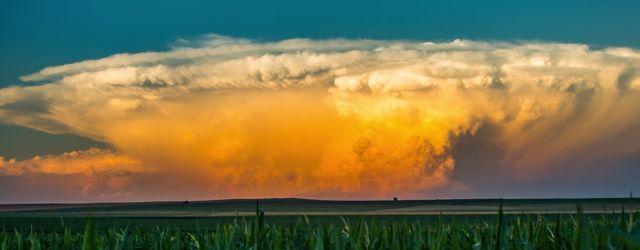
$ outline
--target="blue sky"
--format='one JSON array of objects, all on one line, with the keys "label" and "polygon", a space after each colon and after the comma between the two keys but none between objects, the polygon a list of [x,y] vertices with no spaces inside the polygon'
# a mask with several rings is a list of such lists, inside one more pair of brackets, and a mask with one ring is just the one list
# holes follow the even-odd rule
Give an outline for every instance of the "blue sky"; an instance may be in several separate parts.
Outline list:
[{"label": "blue sky", "polygon": [[[125,1],[65,0],[56,1],[40,0],[3,0],[0,6],[0,86],[25,85],[17,78],[49,66],[108,56],[119,53],[166,50],[180,38],[190,39],[210,33],[267,41],[291,38],[345,38],[406,39],[447,41],[458,38],[489,40],[535,40],[589,44],[594,47],[615,46],[640,47],[640,28],[639,1],[403,1],[399,3],[392,1],[206,1],[194,0],[176,1],[154,0]],[[0,144],[0,155],[22,158],[44,153],[57,153],[86,146],[101,144],[79,138],[65,139],[43,146],[39,141],[57,140],[28,129],[0,125],[0,137],[13,143]]]},{"label": "blue sky", "polygon": [[166,49],[179,38],[190,38],[209,33],[263,40],[278,40],[288,38],[335,38],[412,39],[441,41],[459,38],[491,40],[538,40],[582,43],[597,46],[640,46],[640,17],[640,2],[636,1],[402,1],[247,1],[199,1],[195,0],[175,1],[156,0],[123,1],[65,0],[58,1],[36,0],[4,0],[0,5],[0,85],[20,84],[18,77],[46,67],[119,53]]},{"label": "blue sky", "polygon": [[[212,34],[251,39],[257,43],[294,38],[324,39],[333,38],[389,40],[410,40],[444,42],[460,39],[491,41],[537,41],[586,44],[595,49],[607,47],[623,47],[640,48],[640,1],[438,1],[246,1],[207,1],[185,0],[181,1],[147,0],[131,1],[58,0],[2,0],[0,4],[0,88],[15,85],[21,86],[40,84],[20,82],[18,78],[36,72],[46,67],[105,57],[120,53],[132,53],[148,51],[167,51],[181,39],[189,40]],[[613,162],[603,156],[592,164],[600,166],[617,165],[616,172],[604,167],[597,168],[586,179],[567,181],[562,169],[549,170],[549,178],[525,184],[512,180],[510,174],[496,176],[490,172],[478,175],[476,155],[498,152],[491,140],[496,134],[486,127],[476,137],[485,138],[481,143],[470,142],[458,152],[457,165],[454,176],[472,185],[484,187],[476,194],[488,196],[523,184],[522,189],[513,189],[513,195],[556,196],[555,189],[564,189],[564,194],[605,196],[624,192],[637,185],[639,155],[628,155]],[[110,147],[106,144],[77,135],[63,134],[55,135],[27,128],[4,124],[0,122],[0,156],[7,158],[27,159],[36,155],[55,154],[92,147]],[[484,166],[495,172],[501,172],[492,160]],[[580,165],[567,161],[565,165]]]}]

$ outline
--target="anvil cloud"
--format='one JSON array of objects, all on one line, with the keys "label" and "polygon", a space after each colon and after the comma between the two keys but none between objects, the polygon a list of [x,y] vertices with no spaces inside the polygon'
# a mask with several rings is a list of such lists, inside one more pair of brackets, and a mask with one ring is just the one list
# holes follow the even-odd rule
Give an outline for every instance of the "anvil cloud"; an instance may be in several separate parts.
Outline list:
[{"label": "anvil cloud", "polygon": [[196,42],[187,42],[168,51],[124,54],[47,68],[22,77],[22,81],[42,83],[34,86],[15,86],[0,89],[0,122],[55,133],[72,133],[107,143],[112,149],[97,149],[18,160],[0,158],[0,175],[14,184],[2,184],[4,189],[21,187],[22,194],[29,194],[29,181],[53,187],[67,200],[112,200],[296,196],[322,198],[384,198],[396,195],[414,198],[424,197],[426,191],[442,187],[470,188],[452,177],[456,164],[455,148],[460,137],[473,136],[484,127],[495,129],[494,138],[504,152],[498,162],[520,179],[536,178],[571,158],[587,162],[594,155],[616,157],[626,154],[638,154],[640,135],[640,51],[627,48],[592,49],[585,45],[532,42],[484,42],[460,40],[444,43],[404,41],[294,39],[277,42],[256,42],[213,35]]}]

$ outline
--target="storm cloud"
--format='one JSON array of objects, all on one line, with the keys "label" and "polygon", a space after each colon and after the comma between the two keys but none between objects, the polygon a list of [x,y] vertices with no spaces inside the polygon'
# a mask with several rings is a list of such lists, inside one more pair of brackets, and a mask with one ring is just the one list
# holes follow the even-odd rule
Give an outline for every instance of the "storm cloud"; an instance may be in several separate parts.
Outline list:
[{"label": "storm cloud", "polygon": [[[276,42],[260,42],[213,35],[194,42],[183,42],[169,51],[114,55],[105,58],[49,67],[20,79],[43,83],[35,86],[15,86],[0,89],[0,122],[55,133],[72,133],[106,143],[114,149],[100,153],[109,155],[110,164],[87,163],[62,155],[19,161],[2,159],[0,167],[2,178],[24,178],[35,173],[65,175],[82,173],[85,185],[67,186],[59,192],[101,193],[113,199],[143,197],[149,199],[163,199],[161,190],[151,196],[138,187],[119,193],[132,177],[149,188],[164,189],[167,181],[186,196],[203,198],[297,196],[320,198],[380,198],[394,196],[423,198],[440,189],[463,190],[474,187],[454,177],[457,158],[471,157],[454,153],[461,141],[490,140],[499,152],[491,155],[497,167],[487,168],[479,163],[477,171],[508,171],[513,178],[524,181],[540,178],[565,167],[577,174],[588,173],[593,168],[589,160],[606,157],[613,160],[638,154],[640,147],[640,51],[627,48],[590,49],[587,45],[532,42],[490,42],[459,40],[442,43],[412,41],[348,40],[344,39],[322,40],[294,39]],[[62,161],[83,170],[70,173],[63,168],[29,167],[42,165],[41,160]],[[477,136],[484,129],[492,132]]]}]

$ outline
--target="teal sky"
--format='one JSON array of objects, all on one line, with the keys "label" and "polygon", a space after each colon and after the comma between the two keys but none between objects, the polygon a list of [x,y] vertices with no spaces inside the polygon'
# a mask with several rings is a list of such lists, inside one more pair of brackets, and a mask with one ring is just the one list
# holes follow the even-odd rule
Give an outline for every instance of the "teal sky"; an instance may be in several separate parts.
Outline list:
[{"label": "teal sky", "polygon": [[[515,41],[544,41],[586,44],[595,48],[618,46],[640,48],[640,1],[530,1],[380,1],[376,0],[358,1],[211,1],[185,0],[181,1],[149,0],[130,1],[60,0],[2,0],[0,6],[0,88],[15,85],[38,84],[20,82],[19,77],[36,72],[47,66],[58,65],[123,53],[167,50],[180,39],[193,39],[210,33],[262,41],[272,41],[293,38],[363,38],[387,40],[395,39],[445,41],[456,39]],[[43,154],[57,154],[71,150],[106,145],[75,135],[54,135],[30,129],[0,124],[0,155],[10,158],[24,159]],[[600,173],[610,177],[601,184],[605,189],[582,189],[581,194],[610,195],[636,185],[631,176],[638,176],[636,168],[638,155],[621,161],[622,171]],[[465,171],[465,167],[474,164],[471,159],[461,159],[457,176],[488,187],[486,193],[515,185],[505,179],[501,185],[492,186],[490,176],[474,178],[473,171]],[[540,196],[553,196],[550,188],[536,193]],[[618,179],[625,185],[617,186],[611,180]],[[555,185],[550,178],[548,187]],[[577,184],[571,187],[584,187]]]},{"label": "teal sky", "polygon": [[[613,46],[640,47],[640,28],[639,1],[404,1],[400,4],[393,1],[211,1],[187,0],[178,2],[159,0],[122,1],[66,0],[57,1],[37,0],[4,0],[0,5],[0,86],[23,85],[18,78],[52,65],[58,65],[120,53],[165,50],[181,38],[192,38],[211,33],[266,41],[293,38],[346,38],[405,39],[446,41],[458,38],[479,40],[534,40],[588,44],[595,47]],[[50,141],[46,134],[32,132],[27,129],[8,127],[0,124],[0,131],[3,141],[18,142],[20,148],[11,143],[0,143],[0,155],[22,158],[44,153],[55,153],[75,148],[76,144],[83,146],[96,143],[76,138],[44,145],[38,141]]]},{"label": "teal sky", "polygon": [[57,65],[119,53],[166,49],[179,38],[189,38],[211,33],[262,40],[277,40],[289,38],[347,38],[449,40],[457,38],[492,40],[537,40],[581,43],[596,46],[617,46],[640,47],[640,14],[640,2],[636,1],[453,1],[380,1],[376,0],[360,1],[203,1],[197,0],[174,1],[156,0],[123,1],[67,0],[56,1],[38,0],[4,0],[0,5],[0,85],[20,84],[18,77],[51,65]]},{"label": "teal sky", "polygon": [[[211,33],[261,40],[279,40],[289,38],[338,38],[407,39],[445,41],[459,38],[489,40],[534,40],[582,43],[597,47],[612,46],[640,47],[640,14],[640,2],[636,1],[405,1],[401,4],[390,1],[203,1],[196,0],[176,1],[123,1],[65,0],[57,1],[35,0],[5,0],[0,5],[0,86],[22,85],[18,78],[46,67],[106,56],[117,53],[165,50],[180,38],[192,38]],[[5,143],[0,143],[0,155],[23,158],[38,154],[53,153],[100,144],[74,137],[67,140],[24,129],[0,125],[0,135]],[[57,143],[43,143],[52,140]]]}]

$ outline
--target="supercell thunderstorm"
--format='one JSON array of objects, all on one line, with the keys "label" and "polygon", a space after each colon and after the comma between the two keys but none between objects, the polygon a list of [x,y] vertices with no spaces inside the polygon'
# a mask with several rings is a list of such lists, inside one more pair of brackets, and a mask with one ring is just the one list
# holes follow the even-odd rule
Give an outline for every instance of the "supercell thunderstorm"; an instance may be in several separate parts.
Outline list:
[{"label": "supercell thunderstorm", "polygon": [[497,131],[494,136],[504,152],[500,161],[520,178],[541,174],[569,157],[587,158],[594,154],[613,156],[640,150],[640,51],[626,48],[593,49],[581,44],[483,42],[460,40],[444,43],[362,40],[315,40],[297,39],[263,43],[218,36],[211,37],[166,51],[115,55],[105,58],[52,67],[21,77],[22,81],[42,83],[31,86],[13,86],[0,89],[0,122],[55,133],[72,133],[106,143],[110,149],[90,149],[58,155],[47,155],[21,160],[0,158],[0,175],[15,180],[13,185],[37,182],[44,187],[56,187],[58,192],[104,200],[180,198],[189,193],[195,198],[259,197],[288,196],[323,198],[385,198],[399,194],[405,197],[422,197],[426,190],[450,186],[466,187],[451,176],[456,166],[454,150],[460,136],[474,136],[480,128],[490,126]]}]

